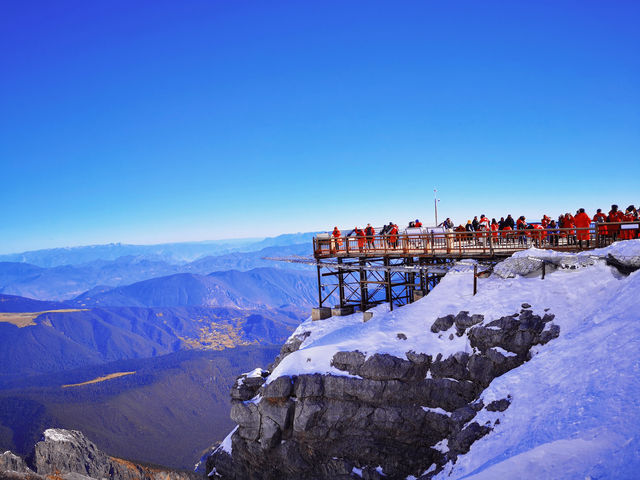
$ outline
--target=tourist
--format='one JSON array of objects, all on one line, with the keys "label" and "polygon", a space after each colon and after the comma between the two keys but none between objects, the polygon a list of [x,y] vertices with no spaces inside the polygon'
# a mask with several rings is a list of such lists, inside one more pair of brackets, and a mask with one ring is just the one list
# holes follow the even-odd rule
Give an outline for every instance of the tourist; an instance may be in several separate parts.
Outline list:
[{"label": "tourist", "polygon": [[[609,213],[607,219],[609,223],[616,223],[621,222],[624,215],[619,209],[618,211],[618,205],[612,205]],[[612,237],[615,242],[620,231],[620,225],[608,225],[608,232]]]},{"label": "tourist", "polygon": [[367,248],[371,249],[374,248],[374,241],[375,229],[370,225],[372,224],[368,223],[366,228],[365,229],[365,233],[367,241]]},{"label": "tourist", "polygon": [[584,208],[580,208],[578,212],[574,218],[574,222],[576,229],[579,248],[582,249],[582,242],[586,240],[586,248],[589,248],[590,236],[590,229],[591,219],[586,213]]},{"label": "tourist", "polygon": [[332,249],[331,249],[333,253],[337,253],[339,251],[340,247],[342,244],[341,233],[337,226],[335,226],[333,231],[332,234]]}]

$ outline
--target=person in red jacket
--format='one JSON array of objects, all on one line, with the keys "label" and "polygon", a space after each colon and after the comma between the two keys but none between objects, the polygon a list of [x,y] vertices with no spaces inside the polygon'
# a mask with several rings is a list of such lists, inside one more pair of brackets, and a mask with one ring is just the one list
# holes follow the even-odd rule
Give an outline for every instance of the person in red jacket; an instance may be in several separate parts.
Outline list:
[{"label": "person in red jacket", "polygon": [[[618,211],[618,205],[612,205],[609,213],[607,219],[609,223],[614,223],[621,222],[624,215],[619,209]],[[613,238],[614,242],[617,238],[620,231],[620,225],[608,225],[608,231]]]},{"label": "person in red jacket", "polygon": [[[620,239],[627,240],[635,238],[636,231],[632,229],[620,229]],[[622,217],[621,221],[628,222],[633,222],[635,219],[633,206],[630,206]]]},{"label": "person in red jacket", "polygon": [[342,244],[341,233],[337,226],[335,226],[333,231],[332,234],[333,239],[332,240],[333,252],[336,253],[339,251],[340,247]]},{"label": "person in red jacket", "polygon": [[371,249],[374,248],[374,241],[375,229],[371,226],[370,222],[365,229],[365,233],[367,240],[367,248]]},{"label": "person in red jacket", "polygon": [[604,213],[603,214],[601,209],[597,209],[597,213],[594,215],[593,220],[597,224],[597,229],[599,237],[600,236],[606,236],[607,234],[607,226],[602,224],[607,221],[607,217]]},{"label": "person in red jacket", "polygon": [[398,226],[395,224],[393,224],[388,234],[389,236],[389,241],[391,245],[394,249],[397,248],[398,236]]},{"label": "person in red jacket", "polygon": [[574,222],[574,218],[571,214],[567,212],[564,216],[561,224],[560,225],[561,228],[568,229],[563,232],[567,237],[567,245],[571,245],[576,243],[575,232],[573,229],[575,226]]},{"label": "person in red jacket", "polygon": [[365,234],[363,230],[356,226],[354,229],[355,234],[357,238],[357,241],[359,252],[363,252],[365,243]]},{"label": "person in red jacket", "polygon": [[550,222],[551,218],[549,217],[546,214],[542,216],[541,223],[542,227],[546,229]]},{"label": "person in red jacket", "polygon": [[499,225],[495,218],[492,218],[490,228],[492,232],[492,238],[494,243],[498,243],[498,237]]},{"label": "person in red jacket", "polygon": [[582,244],[583,240],[586,241],[586,248],[589,248],[590,234],[590,229],[591,219],[586,213],[584,208],[580,208],[577,214],[574,218],[574,223],[577,230],[577,237],[580,249],[582,249]]},{"label": "person in red jacket", "polygon": [[422,222],[419,221],[419,219],[416,219],[414,223],[414,226],[418,228],[422,227]]}]

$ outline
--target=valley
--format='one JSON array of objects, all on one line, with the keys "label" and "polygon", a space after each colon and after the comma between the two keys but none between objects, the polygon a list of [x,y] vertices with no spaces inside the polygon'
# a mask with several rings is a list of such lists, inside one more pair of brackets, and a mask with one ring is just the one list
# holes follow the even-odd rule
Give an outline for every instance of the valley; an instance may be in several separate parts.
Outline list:
[{"label": "valley", "polygon": [[[273,245],[269,240],[256,243],[252,251],[225,250],[222,254],[190,258],[182,251],[137,250],[138,256],[98,258],[106,252],[113,254],[117,247],[57,251],[25,254],[23,259],[38,261],[40,265],[0,261],[0,449],[26,455],[46,428],[57,427],[82,431],[112,456],[189,470],[212,441],[221,440],[231,426],[229,391],[238,375],[259,365],[266,366],[276,357],[280,347],[305,317],[316,300],[315,272],[263,259],[267,255],[307,254],[311,244]],[[87,262],[61,265],[65,260]],[[296,235],[285,238],[284,242],[300,239]]]}]

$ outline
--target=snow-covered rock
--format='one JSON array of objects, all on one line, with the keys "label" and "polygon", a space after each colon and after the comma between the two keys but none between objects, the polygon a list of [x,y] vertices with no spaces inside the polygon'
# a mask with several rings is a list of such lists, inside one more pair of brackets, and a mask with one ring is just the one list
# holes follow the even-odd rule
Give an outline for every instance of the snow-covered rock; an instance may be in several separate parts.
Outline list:
[{"label": "snow-covered rock", "polygon": [[[302,324],[292,336],[263,385],[255,389],[253,398],[234,394],[232,417],[239,425],[230,438],[232,448],[219,448],[209,459],[208,470],[224,478],[349,478],[355,473],[368,478],[404,478],[473,479],[496,478],[633,478],[640,467],[640,308],[640,272],[621,274],[620,265],[631,270],[640,265],[640,240],[617,243],[607,248],[573,255],[532,249],[521,252],[495,267],[496,274],[478,280],[478,295],[472,296],[473,274],[464,268],[447,274],[427,298],[389,313],[387,306],[380,306],[371,320],[363,324],[361,314]],[[531,268],[544,262],[556,268],[548,268],[544,280]]]}]

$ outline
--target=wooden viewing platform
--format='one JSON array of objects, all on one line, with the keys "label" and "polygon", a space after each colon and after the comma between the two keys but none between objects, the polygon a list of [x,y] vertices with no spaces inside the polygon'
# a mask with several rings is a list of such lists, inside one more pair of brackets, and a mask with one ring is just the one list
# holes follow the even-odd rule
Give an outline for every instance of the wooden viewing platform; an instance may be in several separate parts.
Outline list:
[{"label": "wooden viewing platform", "polygon": [[[577,252],[608,246],[615,240],[638,238],[640,233],[640,221],[611,223],[593,223],[587,228],[566,228],[460,232],[446,231],[442,228],[409,228],[395,235],[375,235],[371,237],[354,235],[335,237],[328,233],[313,238],[313,249],[318,275],[318,294],[319,308],[313,311],[314,319],[326,318],[332,315],[352,314],[356,308],[364,312],[379,303],[389,303],[391,308],[407,304],[425,296],[457,261],[466,259],[478,261],[490,266],[515,253],[532,247],[563,252]],[[327,301],[334,301],[333,310],[324,306]]]},{"label": "wooden viewing platform", "polygon": [[[387,256],[394,257],[428,257],[458,259],[468,258],[479,259],[505,258],[516,252],[533,247],[558,251],[573,252],[603,247],[611,244],[615,236],[610,232],[616,231],[618,240],[627,232],[632,232],[633,238],[637,238],[640,227],[640,222],[630,222],[592,224],[589,228],[554,228],[552,233],[546,229],[509,230],[460,232],[446,231],[441,228],[410,229],[396,235],[374,235],[373,237],[351,236],[332,237],[329,233],[316,236],[313,240],[314,257],[318,260],[330,258],[354,258]],[[579,237],[585,237],[581,244],[577,242]]]}]

